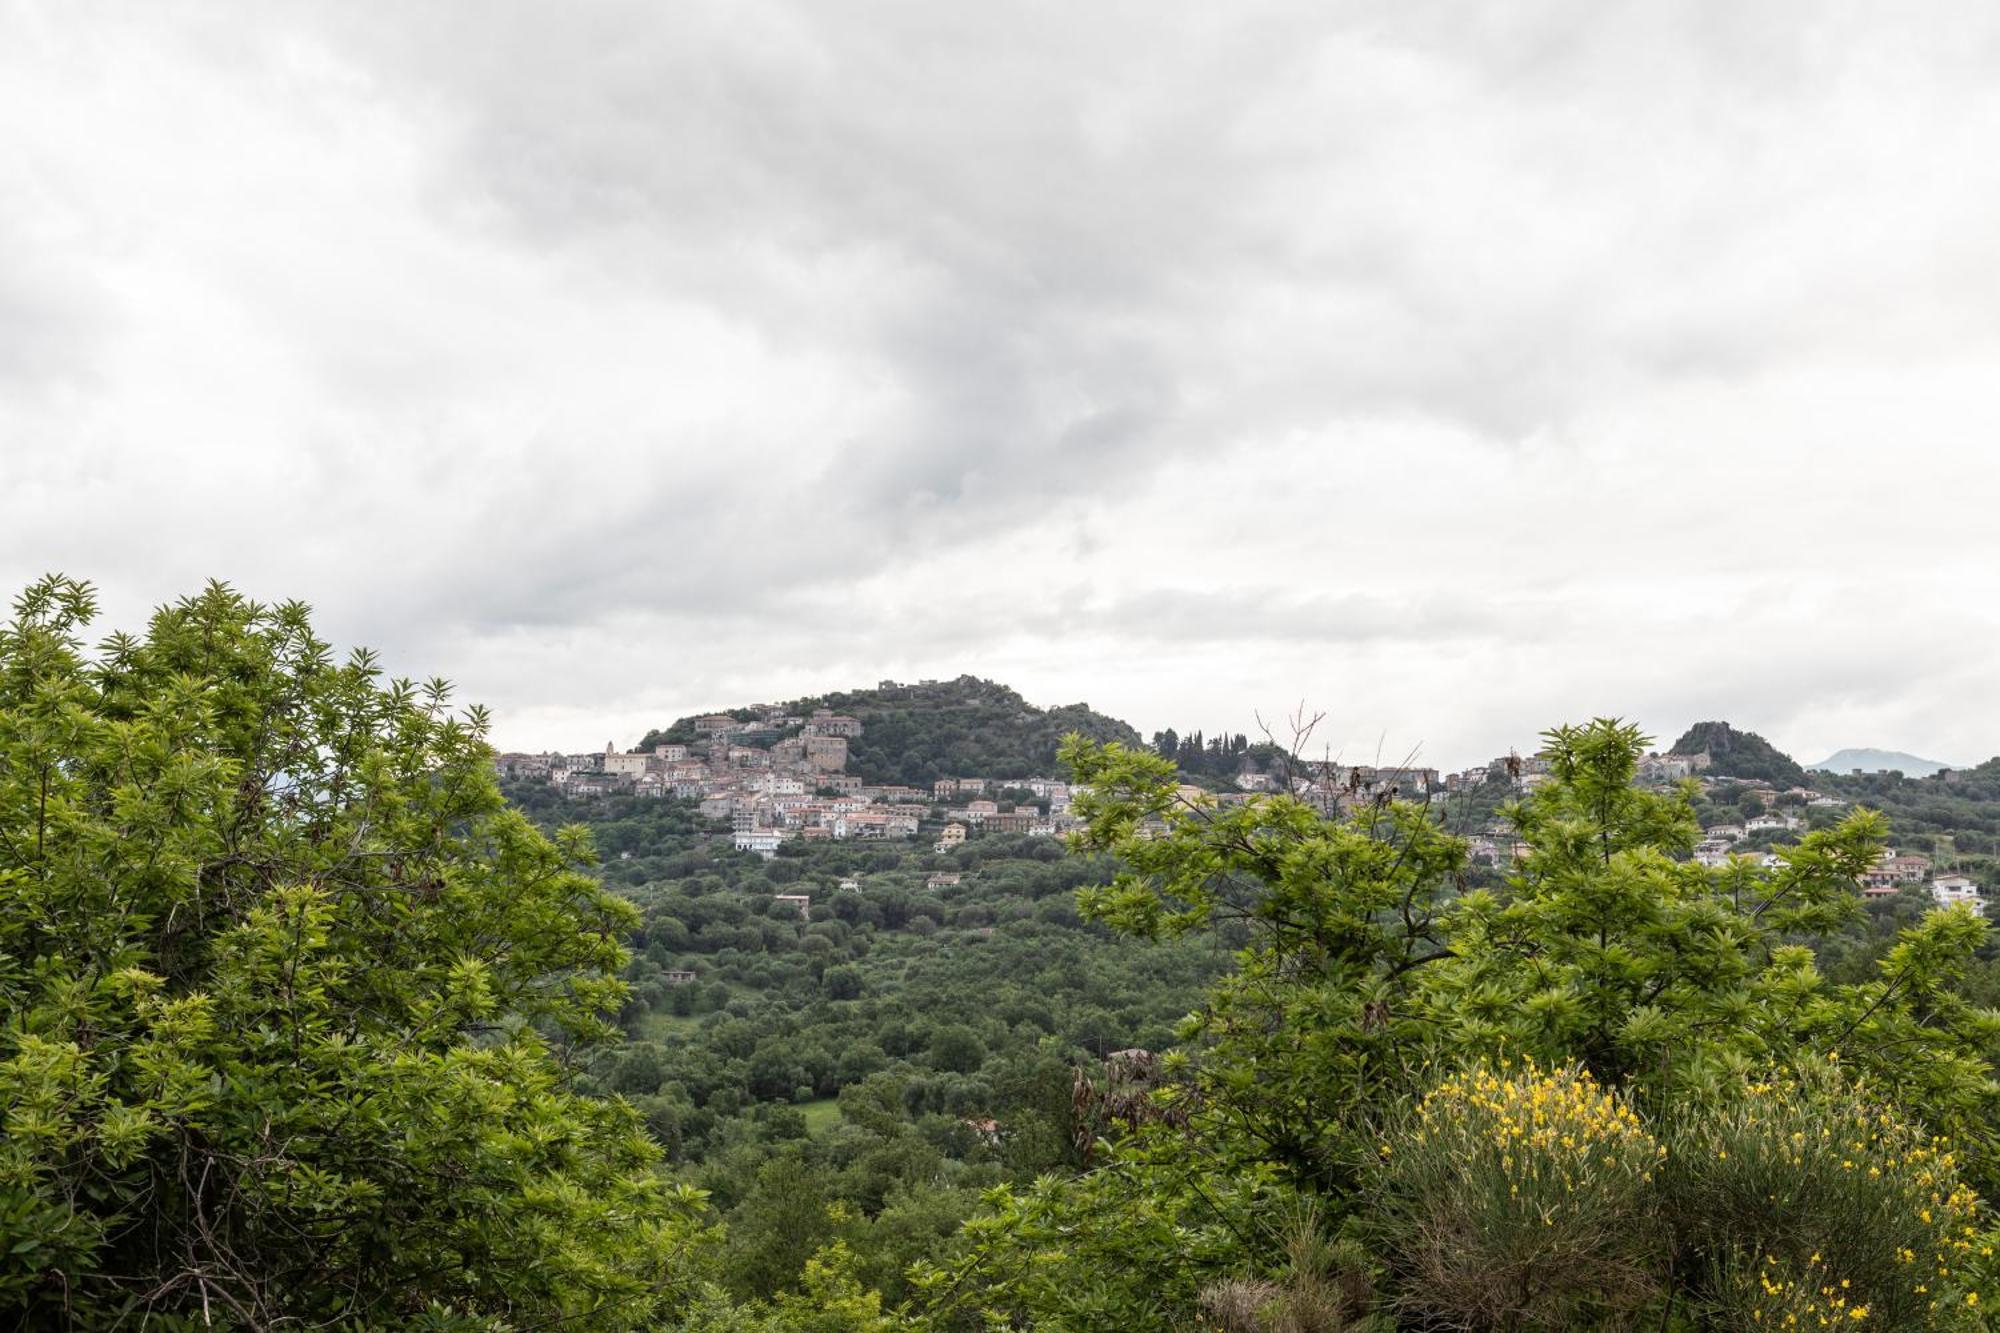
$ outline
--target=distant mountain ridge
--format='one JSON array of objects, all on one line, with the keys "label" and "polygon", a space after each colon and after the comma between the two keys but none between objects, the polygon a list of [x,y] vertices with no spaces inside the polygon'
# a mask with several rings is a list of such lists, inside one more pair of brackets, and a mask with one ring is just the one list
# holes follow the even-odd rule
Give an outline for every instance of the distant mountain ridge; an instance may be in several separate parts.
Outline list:
[{"label": "distant mountain ridge", "polygon": [[[969,776],[1004,778],[1058,775],[1056,751],[1064,735],[1077,731],[1092,739],[1142,747],[1142,736],[1128,724],[1079,703],[1042,708],[1029,704],[1016,690],[992,681],[964,674],[956,679],[914,683],[884,682],[873,689],[838,691],[784,703],[785,712],[805,716],[818,707],[859,720],[862,732],[849,742],[847,770],[867,782],[928,787],[939,778]],[[660,741],[691,739],[694,719],[685,717],[667,729],[650,733],[641,743],[642,750]]]},{"label": "distant mountain ridge", "polygon": [[1915,756],[1907,753],[1869,748],[1845,748],[1826,759],[1808,766],[1811,770],[1847,774],[1859,769],[1863,773],[1900,771],[1907,777],[1925,777],[1960,766]]}]

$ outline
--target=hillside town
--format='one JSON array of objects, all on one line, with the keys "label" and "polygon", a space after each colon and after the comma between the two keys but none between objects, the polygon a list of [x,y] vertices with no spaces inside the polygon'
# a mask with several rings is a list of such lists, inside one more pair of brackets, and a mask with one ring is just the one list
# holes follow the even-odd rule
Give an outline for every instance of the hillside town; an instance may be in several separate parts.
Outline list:
[{"label": "hillside town", "polygon": [[[609,742],[602,751],[499,754],[495,766],[506,780],[549,783],[569,800],[618,796],[689,799],[706,818],[729,822],[735,848],[770,859],[789,840],[930,839],[936,853],[948,853],[981,833],[1065,836],[1081,823],[1071,813],[1072,785],[1040,774],[940,778],[927,789],[897,784],[871,784],[848,772],[849,743],[863,733],[860,719],[819,707],[801,716],[774,705],[694,718],[691,738],[625,752]],[[1552,780],[1546,757],[1511,754],[1448,775],[1435,768],[1308,762],[1282,775],[1246,767],[1223,792],[1185,784],[1179,792],[1187,803],[1226,807],[1285,789],[1326,815],[1338,815],[1391,800],[1437,802],[1496,786],[1523,795]],[[1783,835],[1803,832],[1809,811],[1842,808],[1846,802],[1807,787],[1709,775],[1709,754],[1648,754],[1639,759],[1636,782],[1658,788],[1689,782],[1705,794],[1720,786],[1753,794],[1759,811],[1704,827],[1691,859],[1714,869],[1746,856],[1768,869],[1783,864]],[[1930,858],[1891,848],[1857,886],[1867,899],[1891,898],[1909,886],[1925,886],[1938,906],[1965,905],[1978,915],[1987,913],[1982,887],[1964,874],[1938,872]],[[1509,829],[1494,823],[1467,839],[1471,864],[1503,870],[1529,850]],[[939,873],[928,887],[948,887],[956,877]]]},{"label": "hillside town", "polygon": [[803,717],[773,706],[748,710],[750,718],[720,713],[694,719],[691,741],[658,743],[643,751],[622,752],[609,743],[602,752],[498,755],[495,764],[504,779],[548,782],[571,800],[610,796],[673,797],[697,802],[704,817],[731,822],[735,847],[769,858],[788,840],[914,839],[926,826],[936,831],[937,850],[945,852],[978,832],[1055,836],[1071,829],[1069,783],[1045,776],[941,778],[928,789],[892,784],[869,784],[848,771],[849,742],[863,733],[859,719],[820,708]]}]

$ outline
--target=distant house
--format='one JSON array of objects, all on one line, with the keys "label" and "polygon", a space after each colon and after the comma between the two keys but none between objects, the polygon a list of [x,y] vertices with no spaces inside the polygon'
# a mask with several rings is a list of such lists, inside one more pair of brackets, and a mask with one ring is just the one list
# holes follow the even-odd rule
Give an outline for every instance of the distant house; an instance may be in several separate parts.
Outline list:
[{"label": "distant house", "polygon": [[1897,884],[1920,884],[1933,868],[1930,858],[1914,854],[1895,855],[1892,851],[1877,865],[1889,874]]},{"label": "distant house", "polygon": [[1693,858],[1697,863],[1710,867],[1719,867],[1727,864],[1731,858],[1732,841],[1725,839],[1708,838],[1697,844],[1693,853]]},{"label": "distant house", "polygon": [[614,794],[628,788],[631,780],[600,772],[570,770],[567,781],[562,784],[564,795],[571,798],[595,798]]},{"label": "distant house", "polygon": [[795,908],[801,920],[809,919],[810,913],[811,897],[807,894],[779,894],[774,896],[773,901],[780,904],[784,904]]},{"label": "distant house", "polygon": [[925,885],[927,889],[932,890],[956,886],[962,881],[962,874],[958,872],[935,872],[928,877]]},{"label": "distant house", "polygon": [[551,755],[510,752],[495,756],[495,768],[500,777],[522,779],[534,778],[546,781],[552,769]]},{"label": "distant house", "polygon": [[1772,831],[1794,831],[1800,826],[1800,821],[1794,817],[1766,813],[1748,819],[1744,826],[1747,832]]},{"label": "distant house", "polygon": [[735,831],[733,838],[736,850],[753,852],[767,859],[773,858],[784,839],[783,833],[776,830],[754,828]]},{"label": "distant house", "polygon": [[1968,877],[1961,874],[1947,874],[1931,879],[1930,890],[1934,901],[1941,907],[1964,905],[1971,909],[1976,916],[1985,916],[1985,904],[1980,887]]},{"label": "distant house", "polygon": [[826,709],[816,709],[804,726],[809,734],[825,737],[856,738],[862,734],[862,725],[857,718],[845,715],[837,715]]},{"label": "distant house", "polygon": [[651,756],[643,754],[628,754],[617,752],[612,742],[608,742],[600,766],[606,774],[635,778],[645,773]]},{"label": "distant house", "polygon": [[1657,754],[1648,753],[1637,762],[1637,775],[1642,782],[1665,783],[1685,780],[1709,764],[1709,757],[1706,753],[1695,755]]},{"label": "distant house", "polygon": [[815,736],[801,737],[805,762],[813,768],[825,772],[833,772],[844,768],[848,757],[848,741],[842,736]]},{"label": "distant house", "polygon": [[696,979],[696,975],[692,970],[678,969],[672,969],[662,972],[662,978],[666,985],[683,985],[693,983]]},{"label": "distant house", "polygon": [[935,845],[937,852],[946,852],[963,844],[967,835],[967,830],[964,824],[954,822],[946,825]]}]

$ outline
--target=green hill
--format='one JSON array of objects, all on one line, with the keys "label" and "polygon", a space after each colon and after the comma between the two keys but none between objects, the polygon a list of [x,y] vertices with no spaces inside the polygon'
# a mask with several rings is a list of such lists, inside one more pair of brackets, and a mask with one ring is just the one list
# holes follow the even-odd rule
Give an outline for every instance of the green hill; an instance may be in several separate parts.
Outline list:
[{"label": "green hill", "polygon": [[[1095,740],[1143,745],[1142,737],[1129,725],[1078,703],[1042,709],[1030,704],[1011,688],[966,674],[953,680],[836,692],[784,704],[785,711],[801,715],[821,707],[858,718],[863,733],[850,744],[848,770],[869,782],[928,786],[940,777],[975,776],[1006,778],[1057,774],[1056,750],[1064,734],[1077,731]],[[693,736],[692,718],[683,718],[667,730],[649,734],[640,745]]]},{"label": "green hill", "polygon": [[1725,721],[1695,723],[1674,745],[1673,754],[1707,753],[1712,761],[1708,771],[1709,776],[1764,780],[1783,787],[1807,785],[1807,774],[1800,765],[1756,733],[1736,730]]}]

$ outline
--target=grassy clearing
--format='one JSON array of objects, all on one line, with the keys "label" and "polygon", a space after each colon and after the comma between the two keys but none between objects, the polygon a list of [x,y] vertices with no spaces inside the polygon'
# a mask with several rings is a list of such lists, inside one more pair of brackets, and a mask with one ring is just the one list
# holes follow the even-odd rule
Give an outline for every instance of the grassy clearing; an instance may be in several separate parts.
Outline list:
[{"label": "grassy clearing", "polygon": [[836,1098],[823,1098],[796,1104],[794,1108],[802,1114],[810,1132],[818,1133],[838,1122],[841,1116]]}]

